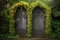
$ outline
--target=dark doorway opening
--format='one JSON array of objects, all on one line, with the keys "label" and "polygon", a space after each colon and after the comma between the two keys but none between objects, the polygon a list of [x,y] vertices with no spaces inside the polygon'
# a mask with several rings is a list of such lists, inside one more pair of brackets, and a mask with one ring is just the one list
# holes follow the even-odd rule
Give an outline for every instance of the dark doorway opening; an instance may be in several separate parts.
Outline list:
[{"label": "dark doorway opening", "polygon": [[25,8],[21,6],[20,7],[16,9],[15,20],[15,27],[17,34],[19,34],[20,37],[26,37],[27,31],[27,13]]},{"label": "dark doorway opening", "polygon": [[44,34],[45,27],[44,24],[45,23],[44,20],[44,10],[38,6],[34,8],[32,14],[33,12],[33,16],[32,20],[33,24],[32,22],[33,26],[32,29],[33,31],[32,36],[35,37],[42,37]]}]

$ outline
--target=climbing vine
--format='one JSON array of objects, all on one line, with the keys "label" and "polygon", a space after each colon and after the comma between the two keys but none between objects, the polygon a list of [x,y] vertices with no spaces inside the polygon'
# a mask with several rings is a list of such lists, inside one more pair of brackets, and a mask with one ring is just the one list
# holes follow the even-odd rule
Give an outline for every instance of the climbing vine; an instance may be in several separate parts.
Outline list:
[{"label": "climbing vine", "polygon": [[[34,1],[31,5],[31,10],[32,12],[34,8],[38,6],[38,7],[42,8],[45,12],[44,17],[45,15],[45,34],[48,35],[49,35],[49,34],[51,31],[51,9],[46,5],[40,1],[36,1],[35,3]],[[31,13],[31,15],[32,15],[32,14]]]},{"label": "climbing vine", "polygon": [[40,1],[33,2],[31,5],[25,2],[21,1],[17,3],[10,7],[9,9],[10,13],[9,11],[10,18],[9,23],[10,21],[9,29],[9,33],[12,35],[16,34],[15,33],[14,23],[15,23],[14,17],[16,9],[21,6],[23,6],[27,11],[28,23],[28,24],[27,37],[31,37],[32,35],[32,15],[33,13],[32,12],[34,8],[38,6],[44,10],[45,10],[45,18],[46,16],[45,21],[45,28],[46,26],[45,34],[49,34],[51,30],[51,26],[50,28],[51,24],[50,21],[51,23],[51,16],[50,12],[51,12],[50,8],[45,5],[45,4]]},{"label": "climbing vine", "polygon": [[[23,6],[27,10],[27,14],[29,10],[29,6],[28,3],[22,1],[19,2],[10,7],[9,10],[10,12],[9,12],[9,15],[10,15],[10,20],[9,21],[10,22],[10,25],[9,25],[9,32],[11,35],[14,35],[15,34],[15,27],[14,27],[14,23],[15,23],[14,16],[15,16],[15,12],[18,7]],[[28,14],[27,15],[28,15]]]}]

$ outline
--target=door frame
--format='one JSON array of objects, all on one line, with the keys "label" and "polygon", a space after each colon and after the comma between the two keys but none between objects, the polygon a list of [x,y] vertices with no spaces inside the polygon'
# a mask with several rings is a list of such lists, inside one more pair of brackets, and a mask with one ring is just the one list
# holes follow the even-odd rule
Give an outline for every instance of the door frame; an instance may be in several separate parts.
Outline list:
[{"label": "door frame", "polygon": [[[47,37],[51,31],[51,8],[44,4],[44,3],[40,1],[36,1],[32,3],[31,6],[31,11],[33,11],[34,8],[38,6],[38,7],[42,8],[45,12],[44,14],[45,18],[44,17],[45,20],[45,24],[44,22],[45,26],[45,31],[44,32]],[[33,14],[34,13],[32,13],[32,14]]]}]

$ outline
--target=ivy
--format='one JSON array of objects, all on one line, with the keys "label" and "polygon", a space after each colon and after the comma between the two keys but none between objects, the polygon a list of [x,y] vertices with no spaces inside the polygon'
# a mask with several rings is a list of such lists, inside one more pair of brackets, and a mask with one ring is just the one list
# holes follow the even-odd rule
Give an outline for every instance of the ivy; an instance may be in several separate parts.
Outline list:
[{"label": "ivy", "polygon": [[[34,8],[38,6],[44,10],[45,12],[45,29],[46,27],[45,33],[46,35],[50,34],[51,36],[50,31],[51,33],[51,9],[43,3],[40,1],[35,1],[37,2],[33,2],[31,5],[31,10],[33,11]],[[32,14],[31,13],[31,15],[32,15]]]},{"label": "ivy", "polygon": [[[27,10],[27,13],[29,12],[29,6],[28,3],[21,1],[20,2],[16,3],[12,6],[9,8],[10,13],[9,14],[10,15],[10,20],[9,21],[10,22],[10,26],[9,26],[9,32],[11,35],[14,35],[15,33],[14,23],[15,23],[14,16],[15,16],[15,11],[16,11],[16,9],[19,7],[22,6]],[[30,26],[28,22],[28,26]],[[28,14],[27,15],[28,15]],[[29,20],[29,19],[28,19]]]},{"label": "ivy", "polygon": [[14,35],[15,33],[14,23],[15,23],[14,17],[16,9],[21,6],[22,6],[27,10],[28,22],[28,28],[27,33],[27,37],[31,37],[32,35],[32,12],[35,7],[38,6],[44,10],[45,10],[45,18],[46,16],[45,21],[45,26],[46,28],[45,33],[46,35],[50,33],[51,29],[51,22],[50,24],[51,20],[51,16],[50,12],[51,12],[50,8],[45,5],[45,4],[40,1],[33,2],[31,5],[25,2],[21,1],[17,3],[16,3],[12,6],[9,8],[10,13],[9,11],[10,18],[9,23],[10,21],[9,30],[10,35]]}]

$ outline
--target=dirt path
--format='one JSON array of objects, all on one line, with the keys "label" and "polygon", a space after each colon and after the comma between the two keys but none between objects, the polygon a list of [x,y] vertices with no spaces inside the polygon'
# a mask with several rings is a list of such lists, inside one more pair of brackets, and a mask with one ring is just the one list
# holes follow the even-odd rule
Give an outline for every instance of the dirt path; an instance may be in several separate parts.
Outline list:
[{"label": "dirt path", "polygon": [[46,38],[22,38],[19,40],[49,40]]}]

